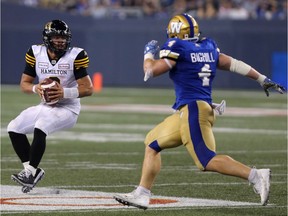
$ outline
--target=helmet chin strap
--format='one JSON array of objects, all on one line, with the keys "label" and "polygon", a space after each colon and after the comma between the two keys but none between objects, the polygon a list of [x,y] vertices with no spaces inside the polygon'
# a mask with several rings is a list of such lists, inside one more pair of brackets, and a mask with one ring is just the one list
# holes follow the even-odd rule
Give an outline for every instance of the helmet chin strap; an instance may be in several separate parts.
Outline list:
[{"label": "helmet chin strap", "polygon": [[66,48],[64,49],[58,49],[54,47],[53,46],[52,44],[49,48],[49,50],[55,54],[58,58],[62,56],[66,53],[67,49]]},{"label": "helmet chin strap", "polygon": [[59,57],[60,57],[66,53],[66,50],[62,50],[64,51],[54,51],[54,52],[58,58]]},{"label": "helmet chin strap", "polygon": [[199,37],[193,37],[191,38],[186,38],[182,40],[197,42],[199,39]]},{"label": "helmet chin strap", "polygon": [[[52,58],[55,57],[58,59],[63,56],[66,52],[66,50],[61,51],[57,51],[50,48],[48,48],[49,52],[48,52],[50,57]],[[50,56],[54,54],[56,56]]]}]

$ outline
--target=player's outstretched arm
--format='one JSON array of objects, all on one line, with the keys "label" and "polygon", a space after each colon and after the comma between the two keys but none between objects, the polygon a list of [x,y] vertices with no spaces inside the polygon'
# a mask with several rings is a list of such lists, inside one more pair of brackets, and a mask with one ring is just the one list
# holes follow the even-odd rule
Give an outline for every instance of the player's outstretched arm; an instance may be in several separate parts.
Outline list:
[{"label": "player's outstretched arm", "polygon": [[158,76],[170,70],[176,63],[176,62],[166,59],[155,59],[155,55],[158,53],[159,49],[158,43],[156,40],[152,40],[145,45],[144,50],[144,60],[143,64],[144,76],[144,81],[146,81],[150,78]]},{"label": "player's outstretched arm", "polygon": [[158,41],[154,40],[152,40],[146,44],[144,48],[144,60],[143,64],[144,76],[144,81],[146,81],[150,78],[153,77],[153,73],[152,68],[154,61],[155,56],[159,49]]},{"label": "player's outstretched arm", "polygon": [[269,89],[273,89],[282,94],[286,91],[284,87],[277,83],[271,80],[246,63],[239,60],[233,58],[233,57],[220,53],[219,58],[218,68],[224,70],[226,70],[237,73],[250,78],[256,81],[261,85],[265,92],[268,97],[269,95]]}]

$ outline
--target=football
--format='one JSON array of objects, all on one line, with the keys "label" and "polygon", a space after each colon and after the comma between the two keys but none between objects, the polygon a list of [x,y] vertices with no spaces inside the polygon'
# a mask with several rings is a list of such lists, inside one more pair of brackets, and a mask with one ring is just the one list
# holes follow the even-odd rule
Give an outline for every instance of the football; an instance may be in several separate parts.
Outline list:
[{"label": "football", "polygon": [[57,100],[51,101],[49,98],[48,93],[50,92],[50,88],[56,85],[56,81],[53,80],[49,78],[45,78],[42,83],[41,86],[43,89],[43,93],[42,98],[43,102],[44,102],[48,105],[53,105],[57,103],[59,101]]}]

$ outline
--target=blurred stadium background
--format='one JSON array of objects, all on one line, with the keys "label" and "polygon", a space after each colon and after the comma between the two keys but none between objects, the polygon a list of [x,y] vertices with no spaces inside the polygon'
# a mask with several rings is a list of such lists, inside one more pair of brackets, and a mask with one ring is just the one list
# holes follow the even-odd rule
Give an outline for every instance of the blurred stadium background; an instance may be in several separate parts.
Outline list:
[{"label": "blurred stadium background", "polygon": [[[232,55],[252,65],[267,76],[282,84],[287,86],[287,6],[286,1],[277,0],[227,0],[185,1],[181,8],[179,4],[183,0],[145,0],[139,1],[109,0],[71,1],[41,0],[5,1],[1,0],[1,47],[2,51],[1,60],[1,80],[2,84],[18,84],[24,65],[24,58],[26,50],[33,44],[42,43],[42,30],[45,23],[53,19],[62,19],[67,22],[73,33],[72,45],[86,48],[90,57],[90,65],[89,72],[91,76],[96,72],[100,72],[103,76],[103,86],[134,87],[144,86],[165,87],[170,87],[171,83],[166,75],[152,81],[144,84],[142,74],[143,48],[146,43],[152,39],[158,40],[160,44],[166,40],[166,26],[171,15],[178,12],[189,12],[197,18],[203,36],[214,38],[222,52]],[[214,88],[229,89],[256,89],[260,87],[252,81],[248,81],[244,78],[230,73],[218,73],[214,83]],[[213,2],[217,5],[217,12],[211,17],[200,16],[201,2],[206,4]],[[162,5],[158,10],[146,15],[145,4],[150,1]],[[237,7],[247,12],[250,16],[243,17],[228,15],[233,12],[237,11]],[[107,13],[100,17],[93,16],[92,11],[97,10],[102,7]],[[129,16],[127,9],[139,11],[142,16],[133,15]],[[112,16],[110,12],[112,10],[125,14],[121,16]],[[243,7],[249,3],[254,5],[254,11],[248,12],[248,6]],[[199,6],[193,9],[193,3]],[[226,16],[220,15],[226,11]],[[230,2],[230,9],[226,4]],[[114,6],[118,2],[119,6]],[[272,10],[274,5],[276,9]]]}]

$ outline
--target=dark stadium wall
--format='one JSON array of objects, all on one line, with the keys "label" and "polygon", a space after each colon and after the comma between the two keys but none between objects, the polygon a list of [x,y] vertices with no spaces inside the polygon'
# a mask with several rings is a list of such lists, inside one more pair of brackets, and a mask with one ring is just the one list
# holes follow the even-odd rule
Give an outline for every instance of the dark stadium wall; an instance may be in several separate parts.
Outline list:
[{"label": "dark stadium wall", "polygon": [[[87,49],[90,59],[89,73],[92,77],[95,72],[102,72],[104,86],[131,87],[142,87],[146,86],[167,87],[173,85],[166,75],[144,83],[142,67],[143,57],[143,47],[149,40],[156,39],[161,43],[165,42],[167,20],[139,19],[116,20],[108,19],[96,19],[68,14],[63,12],[36,9],[2,2],[1,8],[1,84],[18,84],[25,65],[24,57],[27,50],[32,44],[42,44],[42,30],[45,23],[53,19],[61,19],[68,23],[73,33],[72,45]],[[250,64],[269,77],[277,77],[279,83],[287,85],[287,21],[275,20],[249,20],[245,21],[221,20],[198,20],[203,36],[214,38],[222,52],[229,54]],[[241,89],[245,88],[252,89],[259,89],[258,84],[243,77],[227,72],[218,71],[214,84],[215,89]]]}]

